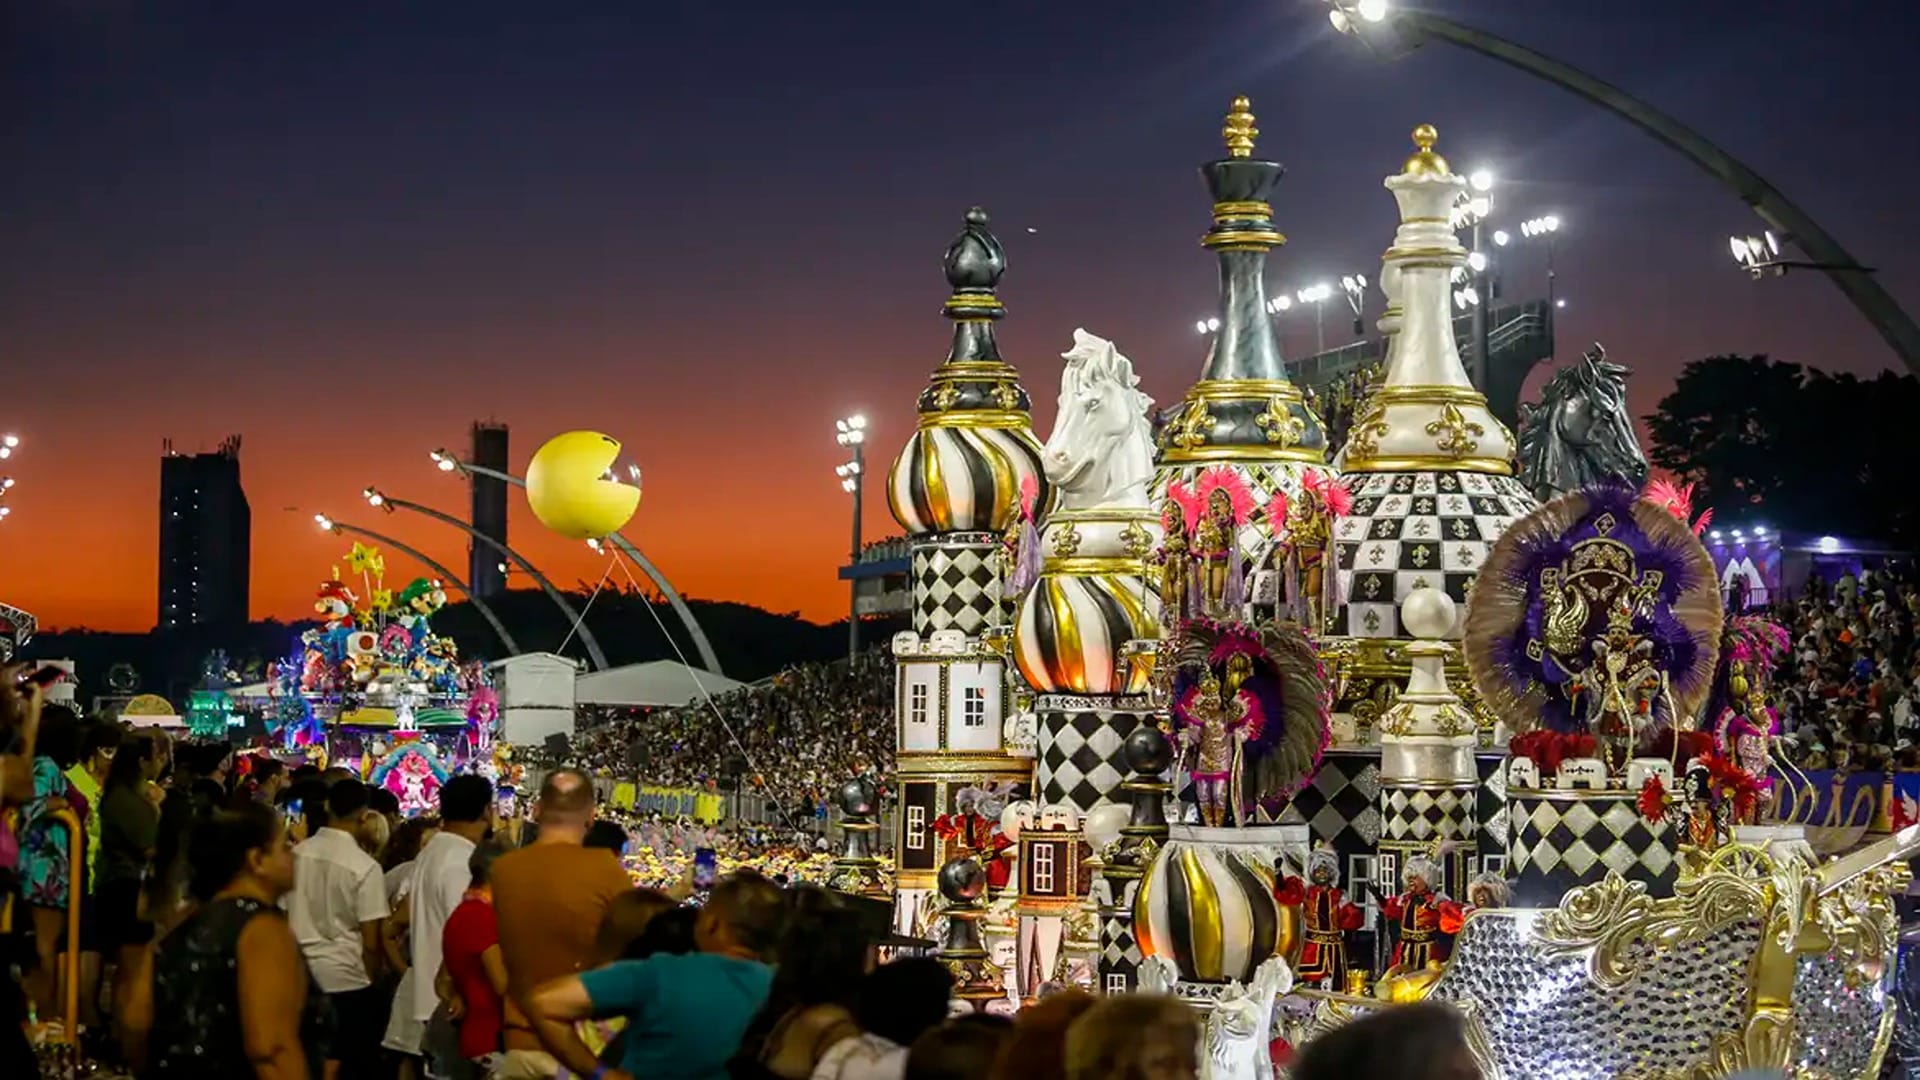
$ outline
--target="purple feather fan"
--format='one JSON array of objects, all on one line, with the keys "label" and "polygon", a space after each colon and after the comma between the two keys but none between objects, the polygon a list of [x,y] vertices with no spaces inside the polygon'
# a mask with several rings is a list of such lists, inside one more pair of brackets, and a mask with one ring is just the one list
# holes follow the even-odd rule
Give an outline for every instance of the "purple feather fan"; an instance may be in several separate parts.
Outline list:
[{"label": "purple feather fan", "polygon": [[[1465,638],[1468,666],[1483,700],[1516,732],[1542,728],[1568,733],[1586,730],[1586,720],[1567,693],[1569,680],[1592,661],[1591,645],[1608,631],[1606,605],[1592,601],[1578,630],[1579,648],[1574,655],[1557,656],[1546,646],[1549,613],[1542,573],[1563,567],[1582,543],[1601,539],[1622,545],[1630,555],[1636,582],[1658,571],[1659,584],[1632,618],[1632,634],[1651,646],[1651,662],[1668,677],[1674,706],[1684,717],[1696,716],[1713,684],[1722,617],[1712,558],[1687,527],[1626,484],[1597,484],[1557,497],[1509,527],[1493,547],[1475,583],[1468,605]],[[1651,731],[1663,728],[1674,720],[1664,700],[1656,704]]]}]

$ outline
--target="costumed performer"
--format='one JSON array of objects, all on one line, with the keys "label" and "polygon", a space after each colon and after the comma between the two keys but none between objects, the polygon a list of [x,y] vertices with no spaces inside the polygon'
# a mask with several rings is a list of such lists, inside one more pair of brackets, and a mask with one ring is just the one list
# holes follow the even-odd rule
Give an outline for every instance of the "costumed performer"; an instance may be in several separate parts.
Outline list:
[{"label": "costumed performer", "polygon": [[1282,880],[1275,893],[1279,904],[1301,908],[1305,939],[1295,974],[1299,982],[1338,991],[1345,989],[1348,966],[1347,934],[1362,927],[1364,917],[1362,910],[1346,900],[1341,889],[1337,853],[1321,846],[1311,852],[1308,862],[1308,881],[1289,875]]},{"label": "costumed performer", "polygon": [[1403,891],[1396,896],[1381,896],[1376,887],[1373,891],[1385,917],[1397,927],[1397,934],[1391,957],[1393,970],[1403,972],[1444,964],[1448,957],[1448,948],[1442,936],[1441,911],[1446,900],[1432,884],[1441,879],[1441,869],[1433,857],[1423,854],[1408,856],[1402,873]]}]

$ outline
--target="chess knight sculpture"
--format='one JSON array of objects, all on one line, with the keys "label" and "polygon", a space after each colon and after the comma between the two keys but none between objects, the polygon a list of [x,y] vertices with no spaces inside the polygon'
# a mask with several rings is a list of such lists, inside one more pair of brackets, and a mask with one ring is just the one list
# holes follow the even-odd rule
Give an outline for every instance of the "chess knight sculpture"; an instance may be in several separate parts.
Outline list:
[{"label": "chess knight sculpture", "polygon": [[1619,481],[1638,487],[1646,482],[1649,466],[1640,447],[1626,398],[1625,379],[1630,369],[1607,361],[1604,351],[1596,342],[1579,363],[1557,371],[1543,389],[1538,405],[1522,404],[1518,454],[1520,480],[1542,501],[1600,481]]}]

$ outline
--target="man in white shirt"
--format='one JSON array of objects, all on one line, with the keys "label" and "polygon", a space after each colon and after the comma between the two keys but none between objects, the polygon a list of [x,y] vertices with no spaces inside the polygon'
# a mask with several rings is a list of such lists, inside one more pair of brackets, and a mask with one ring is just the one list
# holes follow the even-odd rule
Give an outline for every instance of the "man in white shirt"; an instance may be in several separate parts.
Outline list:
[{"label": "man in white shirt", "polygon": [[471,883],[470,860],[478,844],[488,838],[494,827],[494,793],[491,784],[483,777],[467,774],[451,778],[438,791],[442,826],[417,857],[412,883],[411,960],[414,973],[412,1006],[417,1020],[424,1024],[430,1021],[439,1002],[435,988],[436,976],[441,966],[443,933],[449,914],[459,905]]},{"label": "man in white shirt", "polygon": [[379,1039],[385,1030],[387,999],[373,983],[379,974],[382,922],[389,914],[381,867],[361,847],[350,831],[368,808],[367,788],[357,780],[340,780],[328,788],[326,824],[294,848],[295,884],[287,903],[289,923],[316,984],[331,1000],[338,1020],[336,1041],[328,1060],[340,1061],[342,1074],[353,1078],[372,1074],[355,1070],[379,1068]]}]

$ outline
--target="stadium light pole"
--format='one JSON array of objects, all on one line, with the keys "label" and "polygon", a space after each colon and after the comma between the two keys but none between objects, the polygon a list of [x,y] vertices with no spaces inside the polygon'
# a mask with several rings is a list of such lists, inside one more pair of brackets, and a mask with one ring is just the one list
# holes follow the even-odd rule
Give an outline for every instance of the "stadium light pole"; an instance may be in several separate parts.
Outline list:
[{"label": "stadium light pole", "polygon": [[1821,270],[1884,339],[1911,373],[1920,374],[1920,326],[1860,263],[1814,219],[1746,165],[1677,120],[1615,86],[1553,58],[1480,30],[1422,11],[1400,10],[1383,0],[1330,0],[1329,20],[1338,32],[1359,38],[1378,57],[1393,59],[1429,41],[1444,41],[1532,74],[1624,119],[1689,160],[1746,203],[1782,243],[1793,242],[1810,258],[1749,269],[1753,276],[1794,268]]},{"label": "stadium light pole", "polygon": [[[6,494],[15,484],[14,478],[9,475],[0,476],[0,522],[11,515],[11,508],[4,503]],[[0,436],[0,460],[10,459],[21,442],[17,435],[9,433]]]},{"label": "stadium light pole", "polygon": [[387,513],[402,510],[417,513],[461,530],[472,538],[491,547],[527,573],[559,608],[571,628],[577,627],[583,645],[595,670],[607,670],[609,666],[604,653],[590,629],[561,592],[526,558],[513,549],[456,517],[418,503],[390,497],[372,486],[363,490],[363,495],[369,506]]},{"label": "stadium light pole", "polygon": [[1323,282],[1299,289],[1296,293],[1296,299],[1303,304],[1312,304],[1315,312],[1316,342],[1316,354],[1325,353],[1325,344],[1323,315],[1325,302],[1331,298],[1333,290],[1329,284]]},{"label": "stadium light pole", "polygon": [[1543,239],[1546,245],[1546,261],[1547,295],[1550,309],[1555,307],[1556,290],[1555,253],[1557,234],[1561,225],[1561,218],[1550,214],[1523,222],[1521,226],[1521,235],[1528,239]]},{"label": "stadium light pole", "polygon": [[488,623],[507,650],[509,656],[518,655],[521,651],[502,621],[483,599],[469,590],[468,586],[443,565],[424,553],[396,539],[363,527],[339,521],[325,514],[314,514],[314,521],[322,530],[335,535],[349,534],[357,535],[405,553],[429,568],[444,582],[449,583],[467,594],[471,603]]},{"label": "stadium light pole", "polygon": [[[867,422],[863,415],[856,415],[836,421],[836,438],[839,445],[850,448],[853,460],[836,467],[836,475],[840,478],[842,487],[852,496],[852,524],[850,566],[858,564],[862,543],[862,504],[864,484],[864,446]],[[850,576],[849,660],[858,656],[859,644],[858,579]]]},{"label": "stadium light pole", "polygon": [[[666,599],[687,632],[706,670],[716,674],[725,674],[708,637],[683,598],[658,568],[624,535],[616,532],[605,538],[636,564]],[[526,485],[524,478],[465,461],[445,448],[430,451],[430,457],[438,471],[461,474],[466,477],[485,476],[524,489]]]}]

